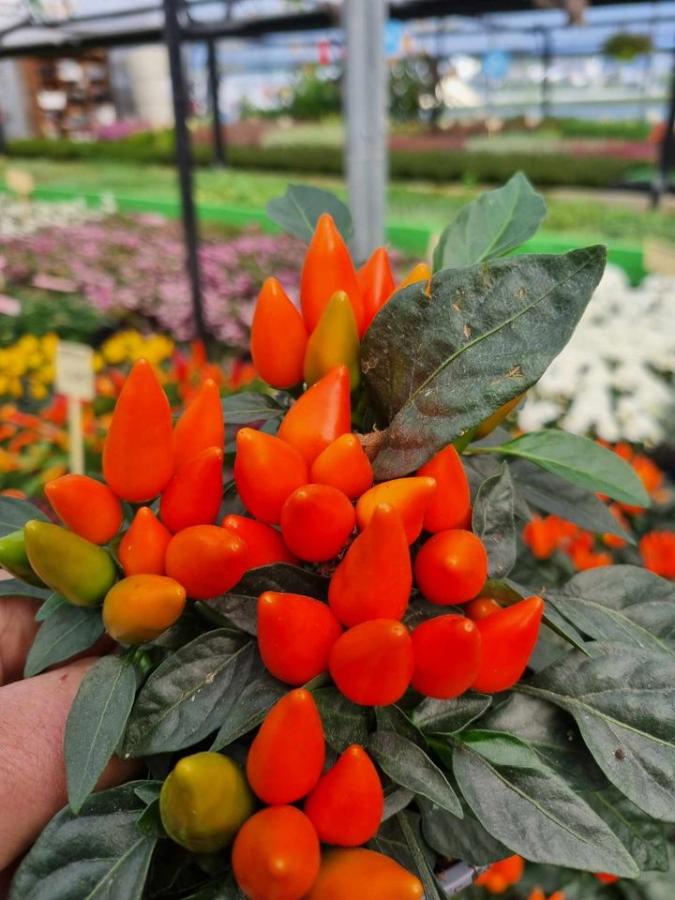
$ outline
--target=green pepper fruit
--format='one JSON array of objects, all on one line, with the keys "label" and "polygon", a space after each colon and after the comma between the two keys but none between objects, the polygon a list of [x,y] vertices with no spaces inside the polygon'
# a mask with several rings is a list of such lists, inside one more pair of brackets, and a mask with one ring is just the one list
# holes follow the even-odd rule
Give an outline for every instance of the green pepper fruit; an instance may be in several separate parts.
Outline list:
[{"label": "green pepper fruit", "polygon": [[336,291],[332,296],[308,341],[304,361],[304,377],[309,387],[337,366],[344,365],[349,369],[351,390],[355,390],[358,385],[360,377],[359,355],[360,345],[357,326],[352,306],[348,296],[344,291]]},{"label": "green pepper fruit", "polygon": [[25,548],[31,567],[46,584],[72,604],[78,606],[93,606],[101,602],[116,579],[116,571],[112,558],[106,550],[59,526],[32,519],[24,527]]},{"label": "green pepper fruit", "polygon": [[44,583],[33,570],[26,553],[23,528],[6,535],[0,539],[0,566],[17,578],[29,584],[40,587],[45,587]]},{"label": "green pepper fruit", "polygon": [[164,828],[173,841],[194,852],[209,853],[221,849],[230,843],[242,825],[253,814],[255,801],[244,775],[239,766],[228,757],[214,752],[202,752],[182,758],[165,780],[160,793],[160,814]]}]

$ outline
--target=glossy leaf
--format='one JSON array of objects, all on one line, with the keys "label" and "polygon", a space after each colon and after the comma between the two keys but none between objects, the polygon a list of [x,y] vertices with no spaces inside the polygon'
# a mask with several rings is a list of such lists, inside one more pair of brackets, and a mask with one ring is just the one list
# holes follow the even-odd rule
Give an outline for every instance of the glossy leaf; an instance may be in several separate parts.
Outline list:
[{"label": "glossy leaf", "polygon": [[204,618],[220,627],[233,628],[252,636],[257,636],[257,597],[231,593],[203,602],[199,601],[196,605],[200,613]]},{"label": "glossy leaf", "polygon": [[575,719],[585,742],[596,761],[609,780],[638,807],[653,817],[667,821],[675,821],[675,658],[672,654],[652,651],[617,643],[593,643],[593,657],[586,657],[574,650],[567,654],[558,662],[539,673],[530,683],[518,685],[518,690],[556,704],[569,712]]},{"label": "glossy leaf", "polygon": [[141,833],[135,824],[145,805],[135,794],[136,782],[93,795],[86,802],[77,816],[67,808],[58,813],[45,828],[21,864],[13,880],[9,898],[13,900],[72,900],[82,898],[104,898],[108,900],[140,900],[144,893],[144,887],[156,840]]},{"label": "glossy leaf", "polygon": [[392,478],[409,473],[428,460],[434,453],[479,423],[538,380],[553,359],[567,343],[600,278],[605,265],[605,250],[598,245],[561,255],[520,256],[437,273],[431,281],[431,296],[427,298],[416,284],[396,293],[374,320],[362,342],[362,371],[377,408],[389,423],[374,461],[376,479]]},{"label": "glossy leaf", "polygon": [[253,597],[257,601],[260,594],[266,591],[276,591],[302,594],[324,600],[327,594],[329,579],[316,573],[285,563],[276,563],[271,565],[263,566],[249,570],[235,587],[233,593]]},{"label": "glossy leaf", "polygon": [[542,196],[536,192],[524,174],[519,171],[502,187],[483,193],[463,207],[442,233],[433,255],[433,265],[434,271],[452,267],[468,266],[485,260],[503,256],[518,247],[534,235],[546,214],[546,205]]},{"label": "glossy leaf", "polygon": [[279,418],[285,413],[285,408],[274,398],[269,395],[254,391],[244,391],[239,393],[231,394],[223,398],[221,402],[224,418],[227,425],[245,425]]},{"label": "glossy leaf", "polygon": [[28,501],[11,497],[1,496],[0,501],[0,538],[22,528],[26,522],[35,519],[47,522],[50,521],[40,508]]},{"label": "glossy leaf", "polygon": [[128,660],[115,656],[104,656],[87,673],[81,683],[67,719],[64,738],[64,750],[69,803],[72,810],[77,813],[88,796],[92,791],[114,752],[124,732],[133,703],[136,689],[136,674],[133,664]]},{"label": "glossy leaf", "polygon": [[323,213],[329,213],[346,242],[350,241],[353,231],[353,224],[349,208],[331,192],[315,187],[307,185],[290,184],[283,196],[271,200],[267,206],[267,215],[286,232],[308,243],[313,235],[317,221]]},{"label": "glossy leaf", "polygon": [[239,701],[247,681],[255,653],[254,644],[244,642],[222,629],[202,635],[184,646],[168,657],[150,676],[139,694],[129,720],[123,750],[125,757],[133,757],[185,748],[202,740],[219,728]]},{"label": "glossy leaf", "polygon": [[25,677],[33,677],[52,665],[62,662],[91,647],[102,634],[104,629],[100,610],[64,604],[54,611],[41,625],[33,642],[25,664],[24,673]]},{"label": "glossy leaf", "polygon": [[509,574],[515,563],[517,551],[514,511],[514,489],[508,464],[504,463],[499,474],[492,476],[482,483],[475,500],[472,516],[472,530],[482,540],[488,555],[488,573],[491,578],[501,578]]},{"label": "glossy leaf", "polygon": [[492,697],[487,695],[467,693],[460,697],[448,700],[441,700],[426,698],[413,710],[412,721],[423,732],[429,734],[451,734],[460,731],[485,713],[492,701]]},{"label": "glossy leaf", "polygon": [[313,696],[319,710],[327,743],[337,752],[341,753],[352,744],[365,745],[368,738],[368,720],[366,708],[352,703],[337,690],[333,687],[322,687],[313,691]]},{"label": "glossy leaf", "polygon": [[235,703],[224,720],[216,736],[210,749],[220,750],[258,726],[274,703],[290,689],[271,676],[264,667],[257,653],[254,657],[245,687],[240,691]]},{"label": "glossy leaf", "polygon": [[511,441],[490,449],[488,451],[528,460],[536,465],[586,489],[601,492],[614,499],[639,506],[648,506],[650,502],[649,496],[633,468],[616,454],[588,438],[558,430],[545,430],[528,433]]}]

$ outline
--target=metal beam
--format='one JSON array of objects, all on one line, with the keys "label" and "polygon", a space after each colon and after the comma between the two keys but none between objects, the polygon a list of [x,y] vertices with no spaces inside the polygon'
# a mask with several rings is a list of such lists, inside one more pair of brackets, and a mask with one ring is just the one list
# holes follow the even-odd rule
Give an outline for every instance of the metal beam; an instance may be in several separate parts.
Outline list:
[{"label": "metal beam", "polygon": [[347,130],[345,149],[345,161],[350,203],[354,220],[354,251],[357,259],[365,259],[376,247],[384,242],[384,227],[388,162],[387,155],[387,93],[388,77],[384,43],[387,14],[387,0],[369,0],[368,4],[359,0],[344,0],[343,11],[347,65],[344,74],[345,121]]},{"label": "metal beam", "polygon": [[216,40],[210,39],[207,44],[208,89],[212,122],[212,138],[213,158],[215,165],[222,166],[226,165],[225,149],[220,112],[219,90],[220,86],[220,81],[218,69]]},{"label": "metal beam", "polygon": [[651,186],[650,197],[652,208],[657,208],[663,193],[668,191],[670,171],[675,161],[675,50],[672,59],[672,74],[669,107],[663,138],[661,143],[659,163]]}]

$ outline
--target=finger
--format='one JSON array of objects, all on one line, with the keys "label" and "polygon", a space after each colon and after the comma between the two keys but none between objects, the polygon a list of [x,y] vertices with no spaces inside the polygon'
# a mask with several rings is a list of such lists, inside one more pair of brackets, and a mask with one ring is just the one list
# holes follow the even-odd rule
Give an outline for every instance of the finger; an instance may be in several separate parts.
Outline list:
[{"label": "finger", "polygon": [[25,660],[39,624],[35,622],[35,614],[38,608],[34,600],[20,597],[4,597],[0,603],[0,685],[9,683],[21,677]]},{"label": "finger", "polygon": [[[63,736],[67,715],[82,678],[95,660],[89,658],[23,681],[19,681],[4,687],[0,691],[0,813],[0,871],[32,843],[46,823],[67,801],[63,749]],[[123,781],[132,775],[139,765],[135,760],[128,764],[114,757],[97,786],[103,788]]]}]

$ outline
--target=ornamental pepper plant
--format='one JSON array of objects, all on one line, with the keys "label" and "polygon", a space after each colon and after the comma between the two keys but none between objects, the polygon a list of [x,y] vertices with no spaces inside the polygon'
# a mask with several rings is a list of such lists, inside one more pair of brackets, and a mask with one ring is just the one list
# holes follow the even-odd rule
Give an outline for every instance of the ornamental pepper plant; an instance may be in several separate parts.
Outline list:
[{"label": "ornamental pepper plant", "polygon": [[[512,580],[518,532],[529,515],[532,491],[575,497],[591,529],[594,493],[640,507],[650,502],[641,482],[624,459],[591,441],[555,430],[505,437],[497,424],[566,344],[603,273],[605,250],[589,246],[564,255],[510,255],[536,229],[545,212],[541,198],[521,175],[465,208],[441,235],[430,269],[420,266],[397,288],[383,247],[359,268],[349,252],[351,217],[341,202],[321,190],[293,187],[270,207],[270,215],[308,243],[297,306],[270,272],[252,322],[252,359],[270,390],[221,398],[204,386],[177,421],[149,363],[137,361],[118,397],[103,451],[103,481],[68,474],[51,483],[52,521],[24,500],[1,498],[0,562],[15,578],[1,583],[2,592],[35,597],[41,626],[25,667],[30,677],[88,648],[105,632],[112,649],[87,672],[69,713],[63,748],[68,804],[46,827],[15,873],[11,900],[94,897],[284,900],[438,900],[467,882],[467,874],[509,857],[630,878],[664,863],[654,849],[675,813],[675,595],[672,584],[636,566],[595,569],[592,579],[550,603],[546,584]],[[114,754],[138,762],[137,780],[99,793],[92,792]]]}]

